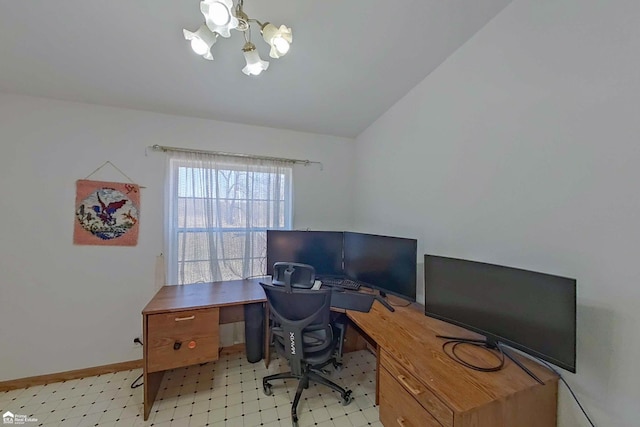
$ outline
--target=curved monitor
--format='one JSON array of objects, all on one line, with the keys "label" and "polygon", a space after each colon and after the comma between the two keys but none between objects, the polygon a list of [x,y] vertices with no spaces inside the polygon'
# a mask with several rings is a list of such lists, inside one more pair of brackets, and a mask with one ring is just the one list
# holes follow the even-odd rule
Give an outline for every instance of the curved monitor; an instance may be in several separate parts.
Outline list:
[{"label": "curved monitor", "polygon": [[383,292],[398,296],[411,301],[416,301],[417,242],[417,240],[413,239],[349,232],[344,232],[344,271],[346,276],[355,279]]},{"label": "curved monitor", "polygon": [[576,372],[576,280],[548,274],[466,260],[430,255],[424,255],[425,292],[425,314],[466,328],[486,336],[488,342],[500,342],[549,362],[572,372]]}]

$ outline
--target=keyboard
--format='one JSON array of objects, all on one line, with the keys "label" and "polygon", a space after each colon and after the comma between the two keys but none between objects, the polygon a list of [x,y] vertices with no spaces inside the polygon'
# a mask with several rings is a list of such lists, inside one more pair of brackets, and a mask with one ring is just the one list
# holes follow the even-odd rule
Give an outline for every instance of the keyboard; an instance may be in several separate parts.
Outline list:
[{"label": "keyboard", "polygon": [[360,287],[360,283],[349,279],[337,278],[321,278],[322,285],[335,288],[340,288],[348,290],[358,290]]}]

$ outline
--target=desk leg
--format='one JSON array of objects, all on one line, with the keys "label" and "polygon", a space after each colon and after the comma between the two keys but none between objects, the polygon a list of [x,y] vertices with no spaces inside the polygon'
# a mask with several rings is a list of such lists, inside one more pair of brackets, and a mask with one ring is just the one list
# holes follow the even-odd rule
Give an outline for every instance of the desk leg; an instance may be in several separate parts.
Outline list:
[{"label": "desk leg", "polygon": [[148,419],[150,412],[152,408],[164,375],[164,371],[148,373],[148,348],[149,344],[148,333],[148,315],[143,315],[143,341],[146,345],[143,346],[143,403],[144,401],[143,409],[144,421]]},{"label": "desk leg", "polygon": [[146,373],[146,370],[143,377],[144,383],[144,420],[146,421],[148,418],[163,378],[164,372],[165,371],[161,371],[152,373]]},{"label": "desk leg", "polygon": [[264,312],[265,335],[264,352],[265,367],[268,368],[270,361],[270,319],[269,307],[268,303],[265,303],[264,306],[265,307]]},{"label": "desk leg", "polygon": [[379,401],[380,401],[379,397],[380,393],[379,391],[380,377],[380,346],[376,346],[376,385],[375,402],[376,406],[379,406]]}]

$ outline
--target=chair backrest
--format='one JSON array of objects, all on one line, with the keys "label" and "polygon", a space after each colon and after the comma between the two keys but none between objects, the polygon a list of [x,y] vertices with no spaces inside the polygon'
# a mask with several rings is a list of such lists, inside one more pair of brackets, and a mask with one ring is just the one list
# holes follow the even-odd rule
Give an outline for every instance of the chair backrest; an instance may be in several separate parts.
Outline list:
[{"label": "chair backrest", "polygon": [[323,289],[318,290],[291,288],[270,284],[261,284],[266,295],[269,306],[270,316],[272,321],[271,330],[274,337],[281,347],[291,366],[291,371],[297,375],[301,375],[305,354],[321,352],[334,345],[333,333],[330,321],[331,291]]},{"label": "chair backrest", "polygon": [[275,262],[273,268],[273,275],[272,284],[277,285],[284,286],[289,293],[291,288],[298,288],[309,289],[314,285],[315,279],[315,269],[312,265],[290,262]]}]

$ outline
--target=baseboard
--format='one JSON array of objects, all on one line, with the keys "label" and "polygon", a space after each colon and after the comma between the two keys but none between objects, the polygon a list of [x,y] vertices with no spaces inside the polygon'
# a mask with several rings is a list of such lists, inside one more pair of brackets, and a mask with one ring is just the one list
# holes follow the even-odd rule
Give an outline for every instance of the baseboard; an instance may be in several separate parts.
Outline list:
[{"label": "baseboard", "polygon": [[[143,359],[136,360],[95,367],[50,374],[5,381],[0,382],[0,392],[25,388],[59,382],[116,372],[134,369],[138,369],[143,367]],[[245,353],[245,344],[241,343],[221,348],[220,355],[228,355],[241,353]]]},{"label": "baseboard", "polygon": [[231,355],[245,352],[245,343],[238,343],[240,344],[229,345],[231,346],[222,347],[220,350],[220,355]]},{"label": "baseboard", "polygon": [[25,388],[76,379],[116,372],[134,369],[138,369],[143,367],[143,359],[139,359],[130,361],[100,366],[57,373],[30,377],[0,382],[0,392],[17,389]]}]

